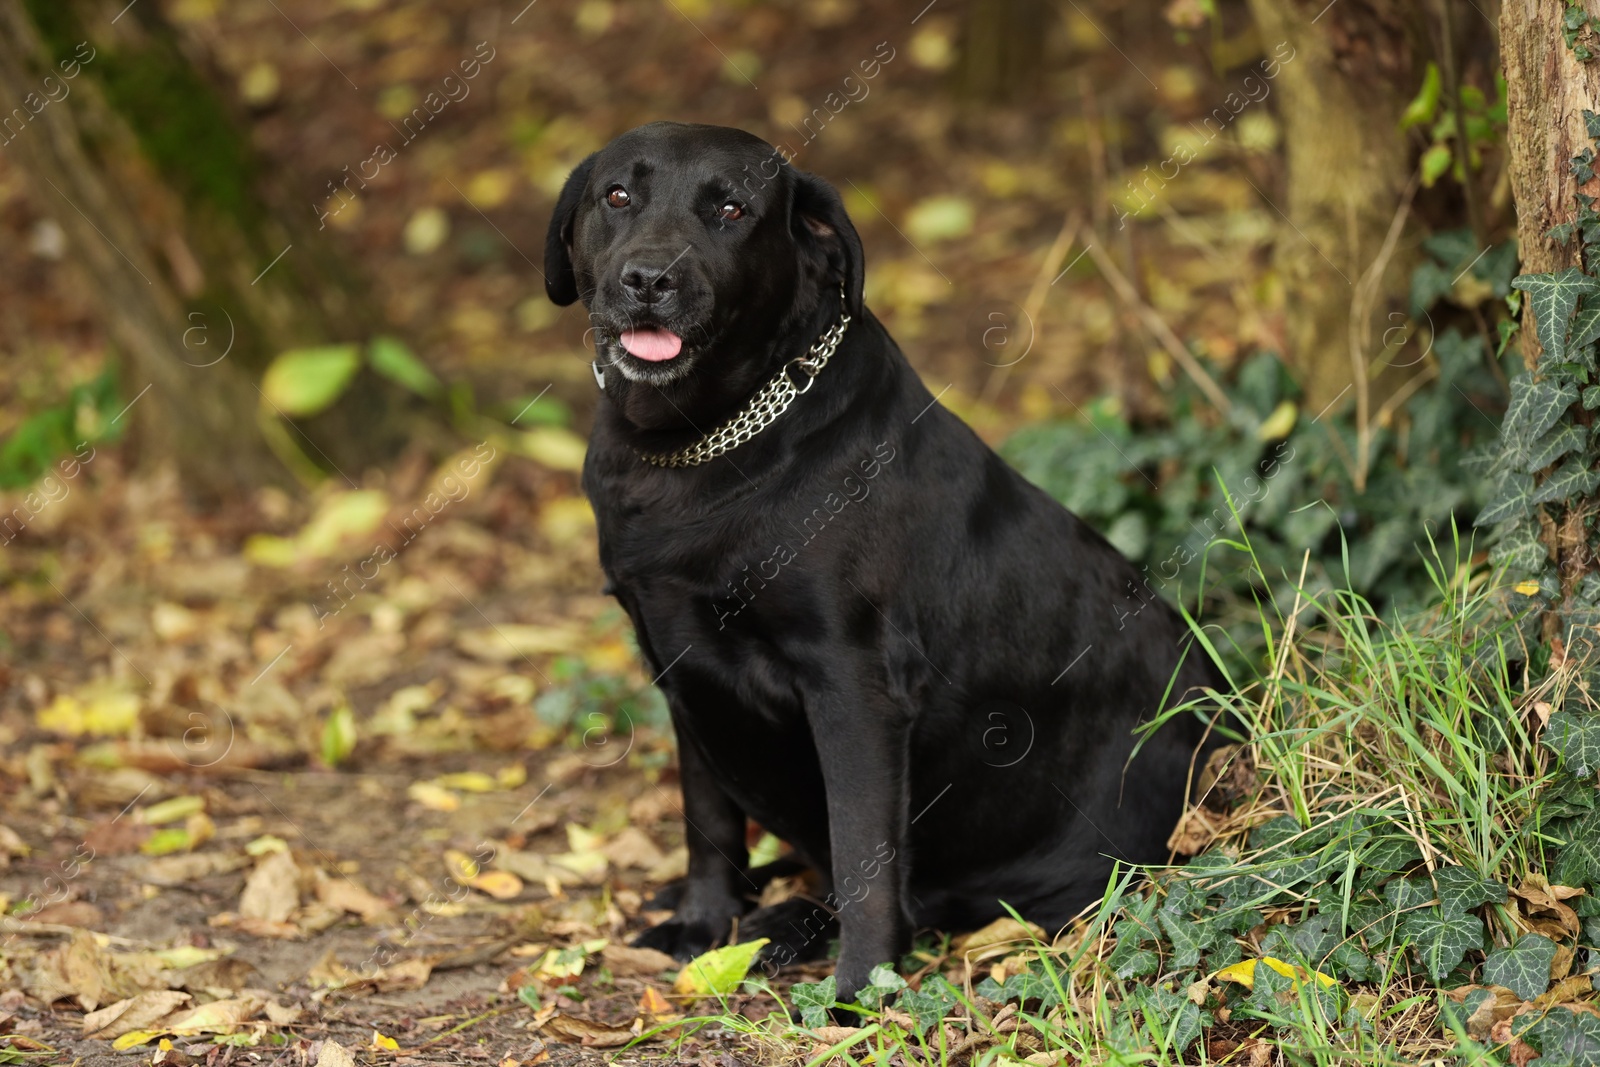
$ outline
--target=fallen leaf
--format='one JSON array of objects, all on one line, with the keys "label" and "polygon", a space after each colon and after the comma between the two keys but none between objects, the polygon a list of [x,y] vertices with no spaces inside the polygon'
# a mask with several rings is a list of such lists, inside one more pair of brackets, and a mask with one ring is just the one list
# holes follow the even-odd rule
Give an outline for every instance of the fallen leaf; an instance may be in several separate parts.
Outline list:
[{"label": "fallen leaf", "polygon": [[[1273,957],[1264,957],[1259,959],[1248,959],[1221,969],[1214,974],[1211,978],[1236,983],[1253,989],[1255,969],[1258,963],[1263,963],[1278,973],[1293,980],[1296,986],[1309,978],[1308,974],[1300,968]],[[1325,986],[1334,986],[1338,984],[1334,978],[1320,972],[1313,972],[1316,978]]]},{"label": "fallen leaf", "polygon": [[239,905],[239,915],[246,919],[257,919],[272,923],[286,923],[299,903],[299,870],[291,855],[285,851],[275,851],[262,858],[246,881]]},{"label": "fallen leaf", "polygon": [[602,953],[604,964],[616,975],[623,976],[658,975],[666,971],[678,969],[679,964],[672,956],[654,949],[613,944],[606,946]]},{"label": "fallen leaf", "polygon": [[407,790],[408,797],[428,809],[443,812],[452,812],[460,809],[461,801],[459,796],[433,782],[421,781],[410,784]]},{"label": "fallen leaf", "polygon": [[522,893],[524,886],[522,881],[516,874],[503,870],[480,873],[466,884],[498,900],[507,900],[514,899]]},{"label": "fallen leaf", "polygon": [[112,1040],[134,1030],[149,1029],[161,1020],[191,1000],[189,993],[169,991],[149,991],[132,998],[122,1000],[87,1014],[82,1020],[81,1031],[84,1037],[99,1040]]},{"label": "fallen leaf", "polygon": [[769,943],[770,939],[762,938],[756,940],[711,950],[685,964],[674,984],[674,991],[682,994],[706,996],[727,994],[735,991],[744,978],[760,949]]},{"label": "fallen leaf", "polygon": [[957,940],[952,946],[953,951],[959,953],[972,953],[992,946],[1022,941],[1047,940],[1042,929],[1033,924],[1023,924],[1012,918],[1006,917],[997,920]]},{"label": "fallen leaf", "polygon": [[633,1028],[628,1026],[618,1026],[566,1015],[558,1014],[549,1017],[540,1031],[561,1041],[592,1047],[607,1048],[625,1045],[637,1036]]},{"label": "fallen leaf", "polygon": [[351,1052],[332,1039],[324,1039],[314,1067],[356,1067],[356,1062]]},{"label": "fallen leaf", "polygon": [[330,877],[319,871],[316,886],[316,893],[319,900],[332,907],[358,915],[365,921],[372,921],[392,911],[392,905],[386,900],[372,893],[346,876]]},{"label": "fallen leaf", "polygon": [[665,860],[665,855],[650,837],[637,827],[629,826],[598,850],[620,869],[632,868],[649,871]]},{"label": "fallen leaf", "polygon": [[578,624],[540,625],[505,623],[500,625],[468,630],[458,635],[455,642],[457,649],[474,658],[491,662],[507,662],[528,656],[576,651],[584,646],[584,628]]},{"label": "fallen leaf", "polygon": [[264,998],[248,994],[240,997],[214,1001],[174,1015],[163,1022],[162,1026],[169,1032],[180,1034],[230,1033],[262,1008]]},{"label": "fallen leaf", "polygon": [[654,986],[646,986],[639,1003],[639,1013],[659,1019],[670,1018],[678,1018],[672,1012],[670,1003],[666,1000]]}]

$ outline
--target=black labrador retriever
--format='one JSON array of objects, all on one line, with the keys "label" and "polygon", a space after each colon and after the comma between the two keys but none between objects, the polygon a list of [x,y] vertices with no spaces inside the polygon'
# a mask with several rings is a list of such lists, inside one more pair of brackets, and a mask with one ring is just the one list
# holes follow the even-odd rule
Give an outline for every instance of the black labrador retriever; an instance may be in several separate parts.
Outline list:
[{"label": "black labrador retriever", "polygon": [[[658,122],[627,132],[575,168],[559,197],[546,242],[547,293],[558,306],[582,299],[590,313],[601,398],[582,482],[597,515],[601,564],[670,707],[679,747],[689,861],[674,916],[638,939],[685,959],[729,938],[769,937],[769,964],[822,954],[837,928],[839,999],[850,1001],[876,963],[897,960],[917,927],[970,928],[1004,914],[1002,900],[1048,928],[1060,927],[1105,891],[1114,861],[1161,862],[1207,729],[1185,710],[1135,748],[1135,728],[1217,678],[1198,652],[1185,656],[1186,627],[1164,602],[1134,613],[1140,573],[1100,536],[1015,472],[929,393],[863,300],[863,246],[833,187],[788,165],[766,142],[737,129]],[[776,833],[823,879],[824,904],[798,899],[752,912],[750,900],[770,871],[748,869],[747,818]]]}]

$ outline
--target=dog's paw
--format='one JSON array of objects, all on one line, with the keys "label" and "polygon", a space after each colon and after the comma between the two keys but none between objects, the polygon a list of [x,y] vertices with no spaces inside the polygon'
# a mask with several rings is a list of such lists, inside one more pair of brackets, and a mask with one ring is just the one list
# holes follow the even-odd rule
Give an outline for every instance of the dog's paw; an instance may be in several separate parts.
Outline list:
[{"label": "dog's paw", "polygon": [[668,954],[681,961],[688,961],[708,951],[723,939],[723,933],[713,929],[710,923],[683,920],[673,918],[642,932],[631,942],[635,947],[651,948]]},{"label": "dog's paw", "polygon": [[739,922],[739,940],[745,942],[766,938],[769,942],[756,958],[756,963],[772,975],[779,968],[795,963],[826,958],[831,941],[839,936],[837,920],[824,908],[814,902],[796,897],[777,904],[757,909],[745,915]]}]

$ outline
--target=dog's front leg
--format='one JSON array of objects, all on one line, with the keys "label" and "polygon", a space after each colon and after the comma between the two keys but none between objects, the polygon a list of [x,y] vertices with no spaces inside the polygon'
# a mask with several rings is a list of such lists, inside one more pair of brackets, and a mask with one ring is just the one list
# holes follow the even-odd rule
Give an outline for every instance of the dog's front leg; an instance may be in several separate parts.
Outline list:
[{"label": "dog's front leg", "polygon": [[908,784],[909,723],[887,696],[869,686],[842,684],[837,677],[809,710],[826,788],[834,904],[839,915],[841,946],[836,972],[838,1001],[849,1004],[867,982],[869,970],[880,963],[896,963],[910,940],[903,898],[909,874],[905,832]]},{"label": "dog's front leg", "polygon": [[689,960],[729,937],[733,920],[745,910],[742,897],[748,853],[745,841],[746,815],[719,786],[692,738],[678,730],[679,767],[683,796],[688,867],[683,896],[673,918],[639,935],[634,944],[664,951],[682,960]]}]

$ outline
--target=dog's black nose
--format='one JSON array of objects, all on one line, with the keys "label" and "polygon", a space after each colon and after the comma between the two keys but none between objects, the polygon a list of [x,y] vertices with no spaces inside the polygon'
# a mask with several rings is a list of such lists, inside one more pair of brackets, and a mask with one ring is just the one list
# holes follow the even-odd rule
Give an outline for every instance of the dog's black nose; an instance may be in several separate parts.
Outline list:
[{"label": "dog's black nose", "polygon": [[677,274],[672,268],[675,264],[669,264],[667,268],[660,268],[636,262],[629,262],[623,266],[621,278],[622,285],[630,297],[642,304],[649,304],[671,298],[677,290]]}]

